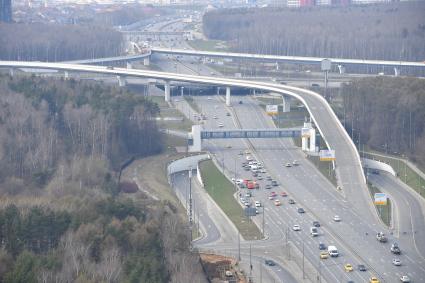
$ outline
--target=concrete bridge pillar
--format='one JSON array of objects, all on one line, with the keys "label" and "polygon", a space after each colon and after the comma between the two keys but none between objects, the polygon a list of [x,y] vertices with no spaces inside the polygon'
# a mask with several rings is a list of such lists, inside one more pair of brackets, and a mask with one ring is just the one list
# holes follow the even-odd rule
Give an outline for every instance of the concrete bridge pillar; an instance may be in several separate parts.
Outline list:
[{"label": "concrete bridge pillar", "polygon": [[282,96],[282,104],[283,108],[282,112],[290,112],[290,98],[286,96]]},{"label": "concrete bridge pillar", "polygon": [[168,102],[172,99],[170,99],[171,95],[170,88],[170,83],[169,81],[165,81],[164,86],[165,97],[165,101]]},{"label": "concrete bridge pillar", "polygon": [[126,81],[125,77],[123,77],[119,75],[117,77],[119,86],[122,87],[126,86]]},{"label": "concrete bridge pillar", "polygon": [[399,76],[400,74],[400,69],[396,67],[394,67],[394,76]]},{"label": "concrete bridge pillar", "polygon": [[130,62],[126,62],[126,68],[128,69],[132,69],[133,67],[132,68],[132,63]]},{"label": "concrete bridge pillar", "polygon": [[301,132],[302,144],[302,150],[304,151],[311,152],[315,152],[316,150],[316,131],[312,126],[311,122],[305,122]]},{"label": "concrete bridge pillar", "polygon": [[150,64],[150,56],[146,56],[148,57],[144,57],[143,62],[144,66],[149,66]]},{"label": "concrete bridge pillar", "polygon": [[192,126],[192,130],[189,134],[188,145],[188,151],[191,152],[197,152],[202,151],[201,128],[202,130],[201,125],[194,125]]},{"label": "concrete bridge pillar", "polygon": [[14,68],[9,68],[9,74],[12,78],[14,75]]},{"label": "concrete bridge pillar", "polygon": [[231,102],[230,97],[231,94],[230,87],[226,87],[226,106],[231,106]]},{"label": "concrete bridge pillar", "polygon": [[68,71],[64,71],[64,79],[67,80],[69,79],[69,72]]},{"label": "concrete bridge pillar", "polygon": [[338,65],[339,72],[340,74],[344,74],[345,72],[345,66],[343,65]]}]

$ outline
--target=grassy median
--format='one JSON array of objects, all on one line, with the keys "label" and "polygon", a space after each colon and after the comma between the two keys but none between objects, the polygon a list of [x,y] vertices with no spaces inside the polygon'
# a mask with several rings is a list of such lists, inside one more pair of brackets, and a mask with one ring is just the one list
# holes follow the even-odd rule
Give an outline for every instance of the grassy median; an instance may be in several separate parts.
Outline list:
[{"label": "grassy median", "polygon": [[[385,205],[375,205],[376,208],[379,216],[384,223],[385,225],[390,226],[391,222],[391,203],[390,199],[387,199],[387,204]],[[375,193],[381,193],[381,191],[376,187],[369,183],[368,182],[369,191],[373,199]]]},{"label": "grassy median", "polygon": [[200,162],[200,170],[206,190],[217,204],[234,224],[240,232],[243,238],[247,240],[258,239],[262,238],[261,232],[258,228],[252,221],[248,221],[247,217],[244,215],[244,211],[233,195],[235,191],[234,185],[222,174],[211,160]]}]

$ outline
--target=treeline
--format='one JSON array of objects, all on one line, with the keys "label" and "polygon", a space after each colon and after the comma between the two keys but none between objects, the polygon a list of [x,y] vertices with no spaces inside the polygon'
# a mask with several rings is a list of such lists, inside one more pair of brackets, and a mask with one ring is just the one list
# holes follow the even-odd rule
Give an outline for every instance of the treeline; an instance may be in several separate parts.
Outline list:
[{"label": "treeline", "polygon": [[356,80],[351,83],[344,85],[342,89],[343,98],[343,108],[339,114],[342,121],[345,125],[349,134],[353,136],[353,140],[356,144],[367,145],[373,149],[394,154],[403,154],[422,165],[425,165],[425,81],[421,79],[407,78],[396,78],[378,77],[376,78],[368,78]]},{"label": "treeline", "polygon": [[11,77],[0,74],[0,283],[30,282],[200,282],[198,256],[189,252],[189,234],[177,208],[169,202],[155,201],[139,190],[129,190],[127,182],[124,189],[117,183],[116,172],[122,163],[130,157],[141,157],[161,151],[161,141],[154,119],[159,110],[157,104],[122,89],[102,85],[98,83],[33,77]]},{"label": "treeline", "polygon": [[236,51],[266,54],[350,58],[420,61],[425,61],[425,2],[421,1],[414,1],[377,5],[338,7],[314,7],[297,9],[279,8],[223,9],[212,11],[204,15],[203,22],[204,33],[209,39],[227,40],[232,49]]},{"label": "treeline", "polygon": [[36,61],[47,61],[51,62],[114,56],[120,55],[123,49],[122,42],[122,35],[118,32],[110,28],[91,26],[64,25],[33,23],[31,24],[4,24],[0,25],[0,60],[7,60]]},{"label": "treeline", "polygon": [[42,186],[53,173],[60,162],[69,162],[82,156],[88,156],[92,159],[99,159],[107,161],[115,170],[126,160],[131,157],[140,157],[159,152],[162,149],[154,117],[160,112],[157,104],[119,88],[107,87],[97,83],[79,82],[72,80],[67,81],[34,77],[11,78],[3,76],[0,82],[0,120],[2,124],[0,131],[0,182],[6,180],[12,176],[33,182]]}]

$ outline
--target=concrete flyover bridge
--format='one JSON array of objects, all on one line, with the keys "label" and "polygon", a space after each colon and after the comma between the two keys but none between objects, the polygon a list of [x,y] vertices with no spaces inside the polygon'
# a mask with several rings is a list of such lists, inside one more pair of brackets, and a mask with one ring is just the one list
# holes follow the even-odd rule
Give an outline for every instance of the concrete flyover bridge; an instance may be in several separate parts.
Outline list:
[{"label": "concrete flyover bridge", "polygon": [[118,68],[111,68],[99,66],[58,63],[30,62],[8,61],[0,61],[0,68],[21,68],[52,69],[67,72],[71,71],[76,72],[82,72],[108,74],[123,77],[129,76],[136,77],[150,78],[164,81],[165,87],[165,99],[170,100],[170,82],[185,82],[192,83],[207,84],[226,87],[226,96],[228,96],[230,103],[230,86],[248,88],[277,93],[283,95],[291,96],[301,101],[309,112],[312,120],[325,141],[329,149],[335,150],[336,162],[336,170],[339,183],[342,189],[353,208],[359,216],[373,223],[377,223],[384,228],[378,217],[367,188],[366,182],[359,155],[355,146],[349,136],[326,100],[317,93],[299,88],[278,84],[213,77],[182,74],[164,72],[141,70]]}]

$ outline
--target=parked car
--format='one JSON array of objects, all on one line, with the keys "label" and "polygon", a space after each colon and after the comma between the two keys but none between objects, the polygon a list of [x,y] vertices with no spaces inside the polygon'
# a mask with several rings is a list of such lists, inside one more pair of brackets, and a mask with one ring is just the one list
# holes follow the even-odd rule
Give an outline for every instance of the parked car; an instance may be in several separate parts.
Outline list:
[{"label": "parked car", "polygon": [[319,250],[326,250],[327,248],[327,246],[323,243],[319,243]]},{"label": "parked car", "polygon": [[340,216],[336,215],[333,217],[333,220],[336,222],[340,222],[341,220]]},{"label": "parked car", "polygon": [[295,201],[292,199],[290,199],[288,200],[289,204],[295,204]]},{"label": "parked car", "polygon": [[359,264],[358,266],[358,270],[363,272],[366,271],[367,271],[366,266],[362,264]]},{"label": "parked car", "polygon": [[297,209],[297,212],[301,214],[306,212],[305,211],[302,207],[301,207]]},{"label": "parked car", "polygon": [[320,221],[313,221],[312,225],[315,227],[320,227],[321,226],[319,222]]},{"label": "parked car", "polygon": [[394,258],[392,261],[393,265],[397,266],[401,266],[401,260],[397,258]]},{"label": "parked car", "polygon": [[300,225],[296,224],[295,225],[294,224],[292,229],[295,231],[300,231],[301,229]]},{"label": "parked car", "polygon": [[269,266],[275,266],[276,265],[274,261],[272,260],[265,260],[265,264]]}]

